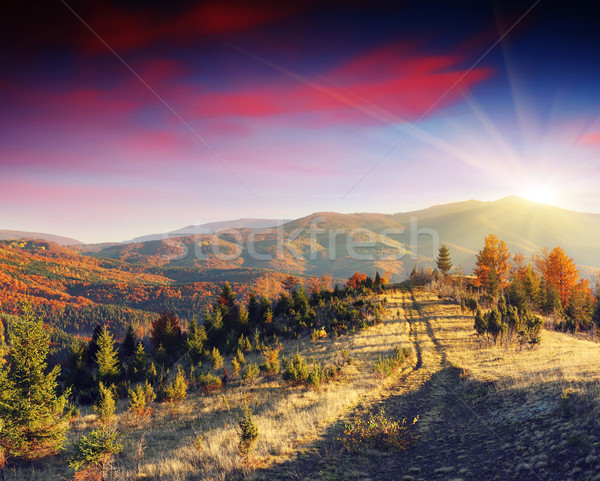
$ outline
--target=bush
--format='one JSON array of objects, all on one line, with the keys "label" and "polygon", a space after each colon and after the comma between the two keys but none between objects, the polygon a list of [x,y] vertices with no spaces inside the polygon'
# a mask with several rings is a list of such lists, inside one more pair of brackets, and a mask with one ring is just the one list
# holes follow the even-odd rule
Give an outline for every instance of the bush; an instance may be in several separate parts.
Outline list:
[{"label": "bush", "polygon": [[252,412],[247,405],[241,408],[241,416],[238,416],[238,435],[239,439],[238,450],[243,459],[247,463],[257,440],[259,435],[259,431],[258,427],[254,422],[252,418]]},{"label": "bush", "polygon": [[79,479],[103,479],[106,470],[110,464],[112,457],[123,449],[123,446],[118,443],[118,432],[113,428],[105,427],[91,431],[88,435],[83,435],[73,446],[73,453],[69,460],[69,465],[77,472],[81,471]]},{"label": "bush", "polygon": [[186,398],[187,394],[187,388],[188,386],[182,369],[178,365],[178,372],[176,377],[169,386],[165,389],[165,402],[172,404],[176,404],[182,401]]},{"label": "bush", "polygon": [[307,384],[312,387],[315,391],[319,390],[322,383],[331,379],[337,374],[336,370],[330,366],[325,366],[321,363],[314,363],[311,367],[307,380]]},{"label": "bush", "polygon": [[129,390],[130,401],[128,405],[128,411],[132,412],[138,416],[143,416],[150,415],[152,411],[151,403],[156,399],[156,395],[152,386],[146,380],[145,385],[139,384],[137,385],[135,390]]},{"label": "bush", "polygon": [[245,356],[244,355],[242,350],[241,349],[237,349],[236,353],[235,358],[240,365],[241,366],[245,366],[246,364]]},{"label": "bush", "polygon": [[237,377],[239,375],[241,368],[239,361],[236,359],[238,358],[234,358],[232,361],[232,375],[233,377]]},{"label": "bush", "polygon": [[261,350],[265,359],[264,363],[259,368],[269,375],[275,375],[279,373],[280,369],[279,353],[283,348],[280,345],[276,346],[271,346],[265,347]]},{"label": "bush", "polygon": [[412,356],[412,351],[408,348],[401,348],[396,345],[394,354],[388,358],[384,358],[380,354],[378,361],[375,363],[374,370],[381,379],[388,377],[401,365],[406,361],[406,359]]},{"label": "bush", "polygon": [[222,383],[220,378],[208,372],[205,372],[200,374],[197,378],[197,382],[199,386],[203,388],[203,390],[207,391],[211,391],[220,388]]},{"label": "bush", "polygon": [[245,352],[250,352],[252,349],[252,347],[249,339],[242,334],[238,340],[238,347],[240,351]]},{"label": "bush", "polygon": [[250,383],[254,382],[258,377],[260,372],[260,370],[256,364],[254,363],[249,363],[246,367],[243,373],[242,378],[245,382]]},{"label": "bush", "polygon": [[369,413],[366,415],[357,415],[350,422],[346,424],[342,438],[338,439],[342,442],[342,449],[349,452],[358,452],[368,448],[373,448],[387,450],[406,450],[417,438],[413,431],[414,426],[418,420],[418,416],[409,425],[404,418],[402,421],[393,421],[387,417],[382,409],[377,414]]},{"label": "bush", "polygon": [[301,354],[297,351],[295,355],[288,361],[285,362],[285,368],[282,376],[284,381],[292,383],[301,383],[307,381],[309,374],[309,367],[306,361]]},{"label": "bush", "polygon": [[222,368],[224,364],[224,360],[223,357],[219,351],[216,347],[213,347],[212,351],[209,353],[208,357],[210,362],[213,369],[218,369]]},{"label": "bush", "polygon": [[314,329],[311,333],[311,340],[314,342],[318,340],[319,339],[325,338],[327,337],[327,333],[324,327],[323,327],[319,329]]},{"label": "bush", "polygon": [[99,385],[99,396],[97,401],[93,408],[94,411],[98,417],[98,418],[103,424],[107,424],[114,418],[115,412],[115,401],[114,396],[111,389],[100,382]]}]

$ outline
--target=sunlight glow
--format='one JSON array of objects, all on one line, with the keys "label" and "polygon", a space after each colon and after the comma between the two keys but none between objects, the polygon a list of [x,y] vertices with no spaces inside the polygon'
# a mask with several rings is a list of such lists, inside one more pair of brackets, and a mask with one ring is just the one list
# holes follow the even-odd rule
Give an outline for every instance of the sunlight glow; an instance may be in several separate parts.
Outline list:
[{"label": "sunlight glow", "polygon": [[557,192],[553,189],[547,185],[533,184],[524,189],[522,193],[521,192],[522,197],[526,198],[532,201],[541,203],[546,204],[555,204],[557,201]]}]

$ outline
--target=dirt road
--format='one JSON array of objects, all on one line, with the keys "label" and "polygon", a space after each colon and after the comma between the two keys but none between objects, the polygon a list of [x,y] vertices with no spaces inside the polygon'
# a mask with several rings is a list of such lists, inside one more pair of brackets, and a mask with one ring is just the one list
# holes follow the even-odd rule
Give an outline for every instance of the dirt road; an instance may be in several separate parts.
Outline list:
[{"label": "dirt road", "polygon": [[389,481],[448,480],[478,481],[485,480],[540,480],[593,479],[597,473],[590,465],[598,460],[579,452],[579,460],[570,459],[577,449],[576,441],[573,445],[566,445],[564,431],[555,416],[540,415],[514,423],[500,424],[495,412],[501,408],[489,386],[463,380],[465,373],[448,362],[446,350],[452,331],[450,323],[438,317],[439,300],[428,294],[398,291],[388,296],[388,307],[410,325],[409,337],[415,354],[412,366],[403,372],[374,400],[370,400],[360,407],[375,411],[382,409],[391,417],[412,419],[418,415],[418,439],[407,451],[389,452],[370,449],[358,454],[346,454],[341,451],[338,439],[346,417],[330,428],[322,441],[298,455],[297,459],[254,475],[256,479],[337,480]]}]

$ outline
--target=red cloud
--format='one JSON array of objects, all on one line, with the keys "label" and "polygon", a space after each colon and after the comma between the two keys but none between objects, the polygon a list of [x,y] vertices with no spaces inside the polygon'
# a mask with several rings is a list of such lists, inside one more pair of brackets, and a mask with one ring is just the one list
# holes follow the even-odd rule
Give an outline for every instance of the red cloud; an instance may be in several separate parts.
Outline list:
[{"label": "red cloud", "polygon": [[[148,61],[134,65],[135,70],[160,96],[176,112],[204,136],[239,134],[258,127],[246,120],[284,116],[278,123],[311,127],[331,125],[367,125],[375,123],[395,123],[418,118],[434,106],[438,109],[460,99],[459,89],[452,88],[458,80],[462,89],[472,87],[493,74],[489,67],[478,67],[468,71],[464,65],[465,59],[459,54],[436,55],[419,53],[414,45],[404,44],[384,48],[361,56],[334,68],[319,77],[315,76],[304,81],[278,74],[266,78],[259,87],[243,84],[219,90],[198,85],[182,62],[170,59]],[[59,130],[76,135],[88,133],[98,138],[108,131],[113,140],[127,146],[127,140],[121,140],[132,132],[133,138],[129,145],[142,146],[138,137],[140,121],[152,126],[141,131],[153,131],[159,124],[161,129],[183,129],[178,119],[134,76],[122,71],[120,76],[113,76],[107,86],[66,91],[34,91],[16,88],[5,94],[14,116],[3,118],[2,124],[9,129],[18,124],[25,125],[33,132]],[[159,149],[181,146],[179,138],[143,135]]]},{"label": "red cloud", "polygon": [[485,67],[478,67],[468,71],[463,65],[465,59],[458,55],[420,55],[409,45],[399,45],[382,49],[365,55],[333,69],[321,78],[308,80],[304,83],[292,78],[259,88],[242,88],[227,92],[203,92],[191,98],[186,115],[193,117],[214,118],[231,116],[254,117],[265,117],[288,114],[294,115],[313,114],[320,116],[318,123],[327,123],[327,118],[336,123],[372,123],[373,119],[383,122],[397,122],[418,117],[434,106],[438,108],[450,104],[460,97],[459,90],[451,88],[459,81],[462,89],[471,87],[492,75],[492,69]]},{"label": "red cloud", "polygon": [[[164,12],[160,14],[151,10],[131,12],[106,5],[102,6],[98,5],[89,22],[91,26],[110,47],[118,51],[142,48],[159,41],[163,42],[186,43],[191,39],[209,35],[216,35],[246,30],[280,19],[298,11],[298,6],[284,2],[276,6],[256,4],[252,5],[246,2],[228,0],[226,1],[215,1],[196,6],[185,12],[171,18],[164,18]],[[96,37],[88,35],[83,45],[93,51],[105,52],[106,48]]]}]

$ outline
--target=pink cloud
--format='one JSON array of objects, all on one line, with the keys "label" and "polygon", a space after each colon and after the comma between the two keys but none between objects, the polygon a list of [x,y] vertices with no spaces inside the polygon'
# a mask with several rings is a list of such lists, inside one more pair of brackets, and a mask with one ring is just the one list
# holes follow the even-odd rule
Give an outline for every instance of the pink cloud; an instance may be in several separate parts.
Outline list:
[{"label": "pink cloud", "polygon": [[436,108],[446,106],[460,99],[459,89],[447,92],[459,79],[462,88],[470,88],[493,75],[492,68],[478,67],[469,71],[463,66],[464,58],[454,54],[444,56],[420,54],[410,45],[386,46],[331,70],[308,84],[292,79],[271,85],[266,84],[259,89],[242,87],[228,92],[202,92],[191,98],[186,115],[203,118],[215,118],[231,116],[252,117],[267,117],[279,115],[319,114],[324,116],[315,122],[320,127],[330,119],[332,123],[373,123],[373,118],[386,122],[397,122],[404,118],[413,119],[421,115],[439,101],[442,96],[447,94]]},{"label": "pink cloud", "polygon": [[586,134],[582,136],[579,140],[581,143],[593,146],[600,146],[600,132],[595,132],[597,133]]}]

